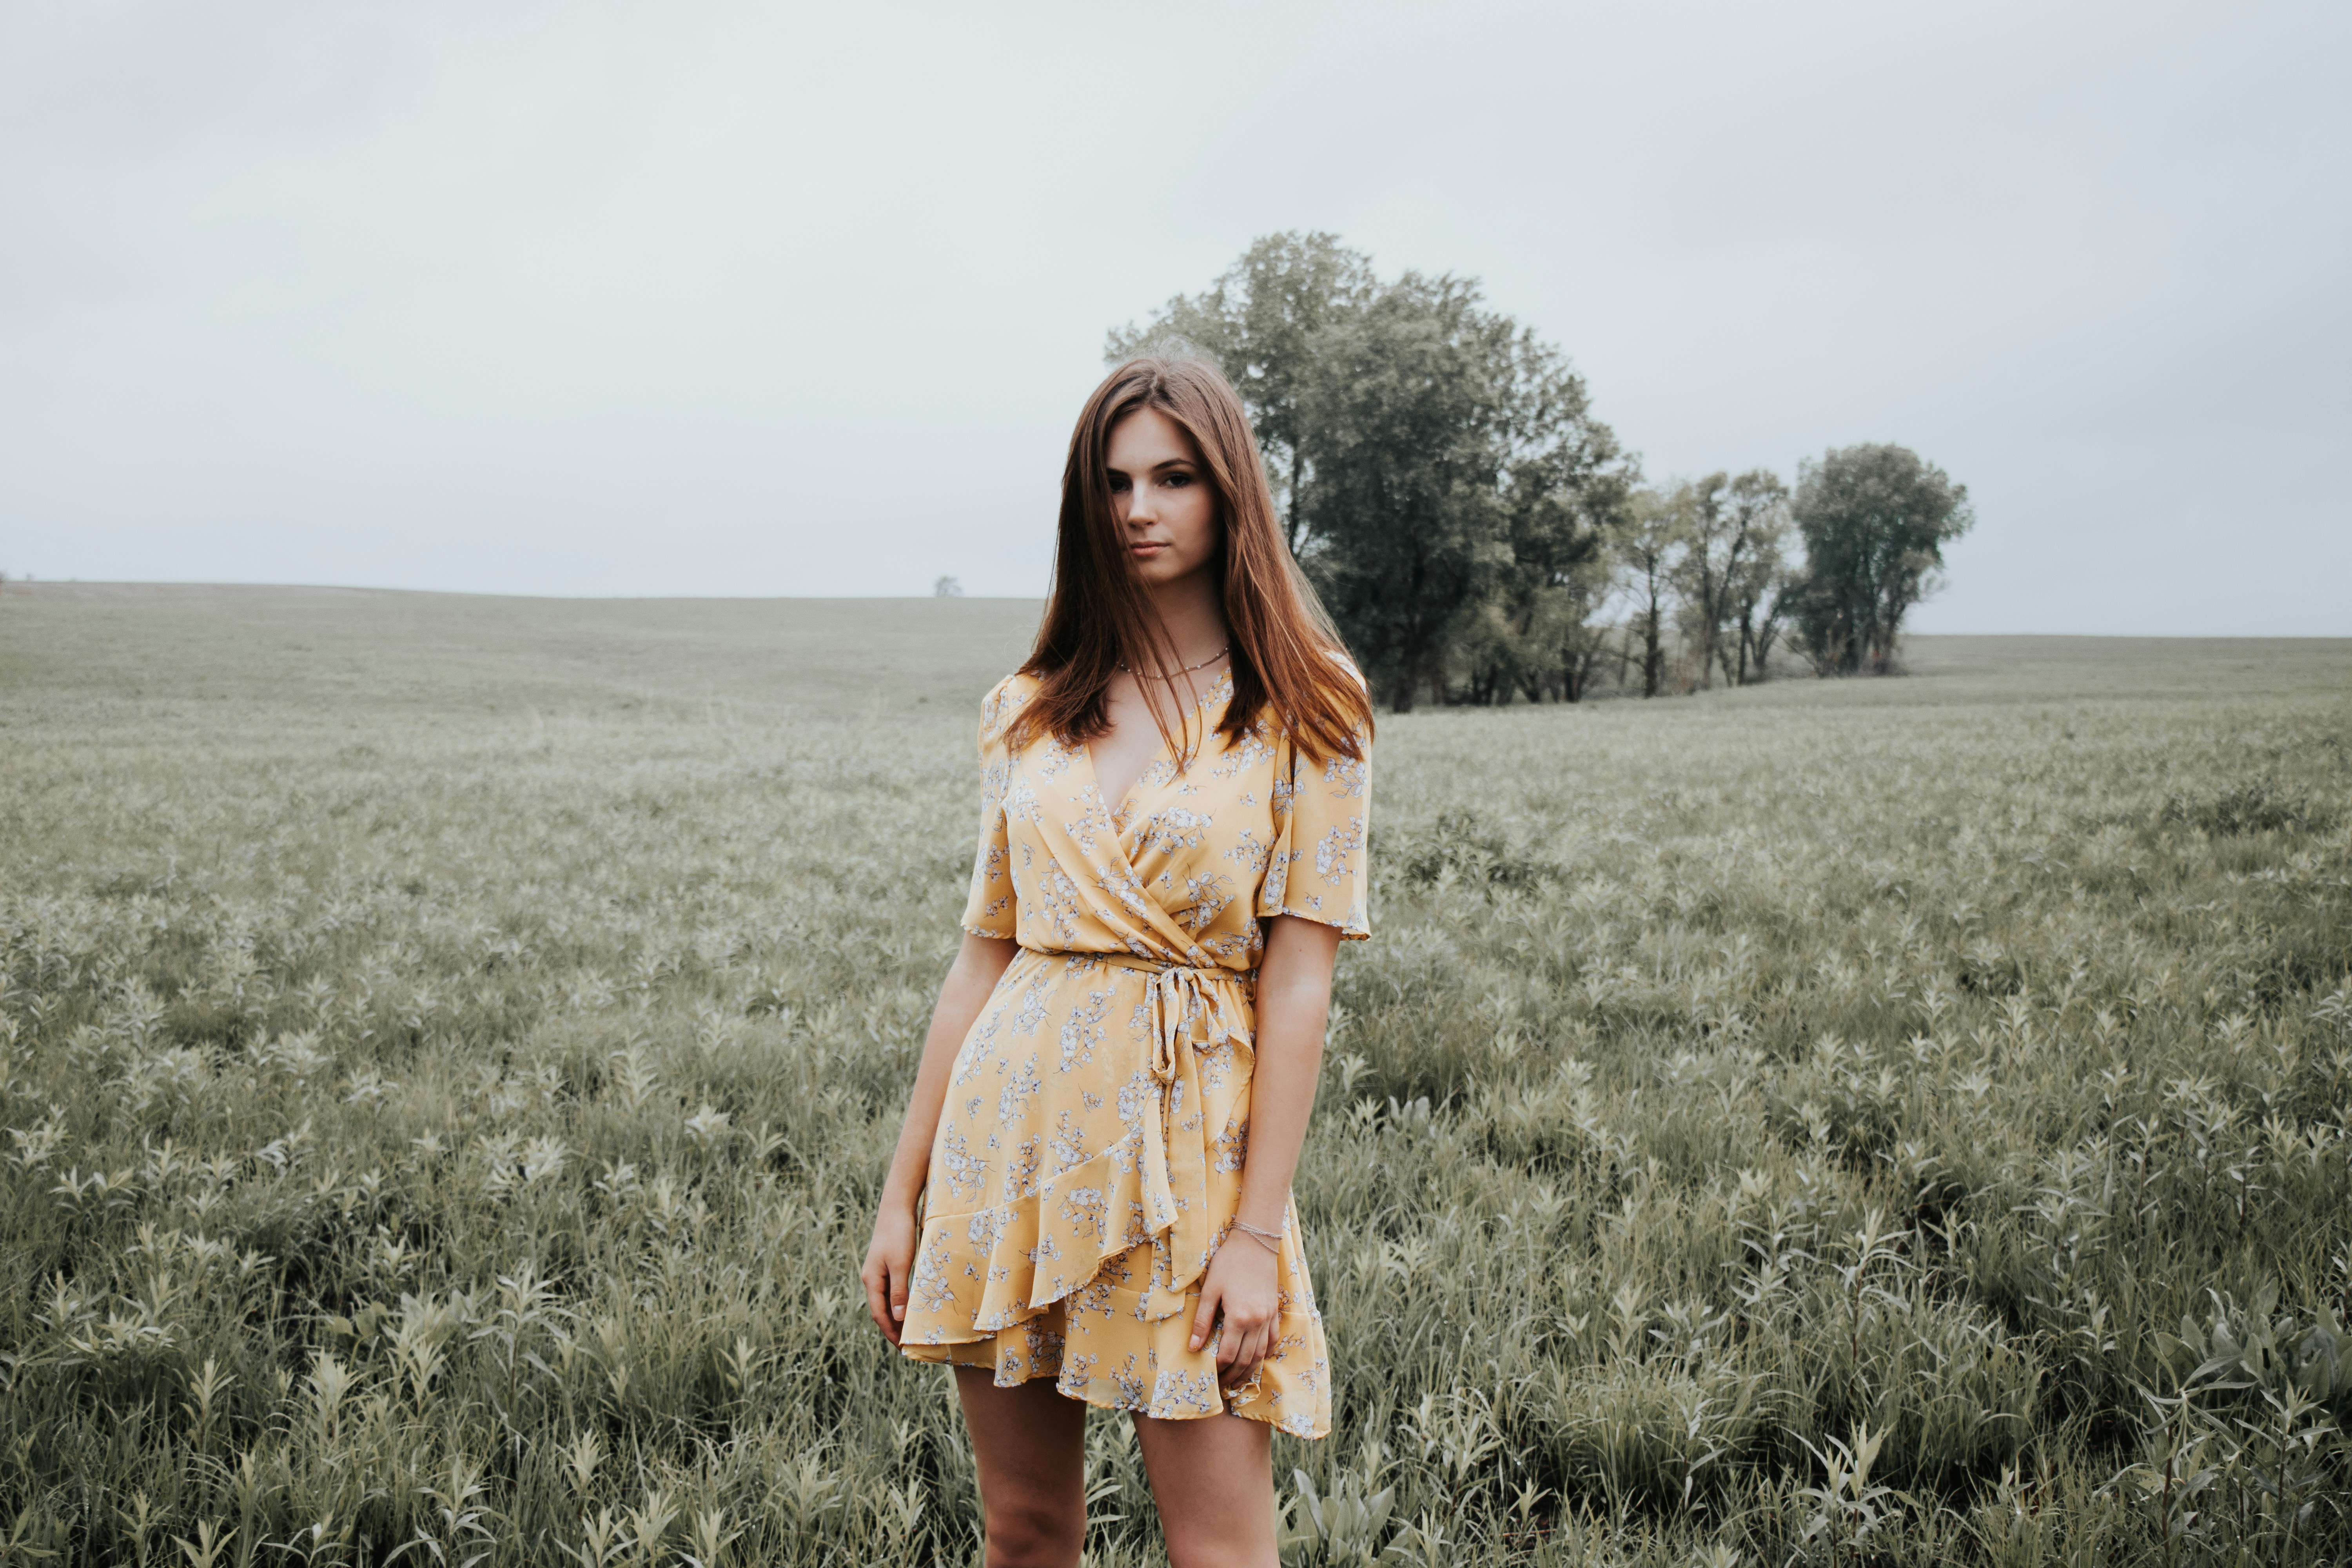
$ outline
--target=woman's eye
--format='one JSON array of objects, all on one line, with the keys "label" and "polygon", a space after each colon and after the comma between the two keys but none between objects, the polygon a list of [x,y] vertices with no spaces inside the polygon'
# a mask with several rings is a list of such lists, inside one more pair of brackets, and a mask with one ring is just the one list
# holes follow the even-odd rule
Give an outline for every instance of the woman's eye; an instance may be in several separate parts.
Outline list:
[{"label": "woman's eye", "polygon": [[1115,493],[1127,491],[1130,487],[1130,482],[1125,475],[1113,474],[1109,477],[1108,487]]},{"label": "woman's eye", "polygon": [[1164,483],[1172,488],[1181,488],[1192,483],[1192,476],[1181,473],[1175,473],[1166,477]]}]

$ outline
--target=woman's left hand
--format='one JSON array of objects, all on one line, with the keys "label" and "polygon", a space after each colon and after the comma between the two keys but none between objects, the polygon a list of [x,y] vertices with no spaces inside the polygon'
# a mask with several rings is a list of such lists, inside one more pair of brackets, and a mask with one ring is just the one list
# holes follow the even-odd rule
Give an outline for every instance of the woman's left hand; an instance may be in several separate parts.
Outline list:
[{"label": "woman's left hand", "polygon": [[1200,1302],[1192,1328],[1191,1348],[1197,1351],[1208,1342],[1221,1314],[1224,1321],[1217,1350],[1220,1387],[1227,1392],[1248,1382],[1275,1346],[1279,1315],[1278,1260],[1274,1251],[1249,1235],[1235,1229],[1230,1233],[1213,1257],[1202,1282]]}]

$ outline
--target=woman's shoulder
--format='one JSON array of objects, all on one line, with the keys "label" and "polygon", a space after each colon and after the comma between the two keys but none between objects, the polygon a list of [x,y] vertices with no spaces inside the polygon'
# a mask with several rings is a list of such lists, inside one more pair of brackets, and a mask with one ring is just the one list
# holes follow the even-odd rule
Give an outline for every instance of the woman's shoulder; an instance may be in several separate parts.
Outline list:
[{"label": "woman's shoulder", "polygon": [[1035,676],[1017,670],[999,680],[983,698],[982,705],[982,734],[983,741],[998,740],[1013,715],[1033,698],[1040,683]]}]

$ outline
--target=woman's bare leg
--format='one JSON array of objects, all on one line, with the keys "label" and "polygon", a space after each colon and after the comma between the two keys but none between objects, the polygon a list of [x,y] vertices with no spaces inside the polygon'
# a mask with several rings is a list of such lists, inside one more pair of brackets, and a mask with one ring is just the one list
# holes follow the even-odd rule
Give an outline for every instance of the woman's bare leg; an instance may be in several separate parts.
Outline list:
[{"label": "woman's bare leg", "polygon": [[1172,1568],[1277,1568],[1274,1492],[1271,1472],[1271,1428],[1267,1424],[1231,1415],[1179,1420],[1135,1416],[1134,1424],[1159,1511]]},{"label": "woman's bare leg", "polygon": [[997,1387],[988,1369],[956,1367],[958,1391],[976,1458],[985,1531],[986,1568],[1071,1568],[1079,1562],[1086,1525],[1083,1478],[1085,1404],[1058,1394],[1050,1379],[1037,1379],[1011,1387]]}]

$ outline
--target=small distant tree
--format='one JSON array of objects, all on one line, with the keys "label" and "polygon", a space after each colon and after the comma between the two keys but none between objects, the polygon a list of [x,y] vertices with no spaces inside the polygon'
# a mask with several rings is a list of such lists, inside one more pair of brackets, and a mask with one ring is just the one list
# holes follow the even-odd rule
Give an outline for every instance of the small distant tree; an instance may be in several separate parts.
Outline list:
[{"label": "small distant tree", "polygon": [[935,597],[958,597],[963,595],[963,590],[958,578],[952,575],[941,575],[935,582],[933,592]]},{"label": "small distant tree", "polygon": [[1627,636],[1639,640],[1643,696],[1655,697],[1663,688],[1665,664],[1664,633],[1674,597],[1674,583],[1685,543],[1687,529],[1685,514],[1672,496],[1647,488],[1634,492],[1630,502],[1630,522],[1620,536],[1619,554],[1633,603]]},{"label": "small distant tree", "polygon": [[1904,447],[1883,443],[1829,450],[1820,461],[1802,464],[1791,514],[1804,539],[1808,563],[1804,578],[1792,595],[1799,642],[1821,673],[1886,672],[1893,667],[1903,620],[1912,606],[1931,588],[1946,543],[1964,533],[1975,520],[1964,488]]}]

